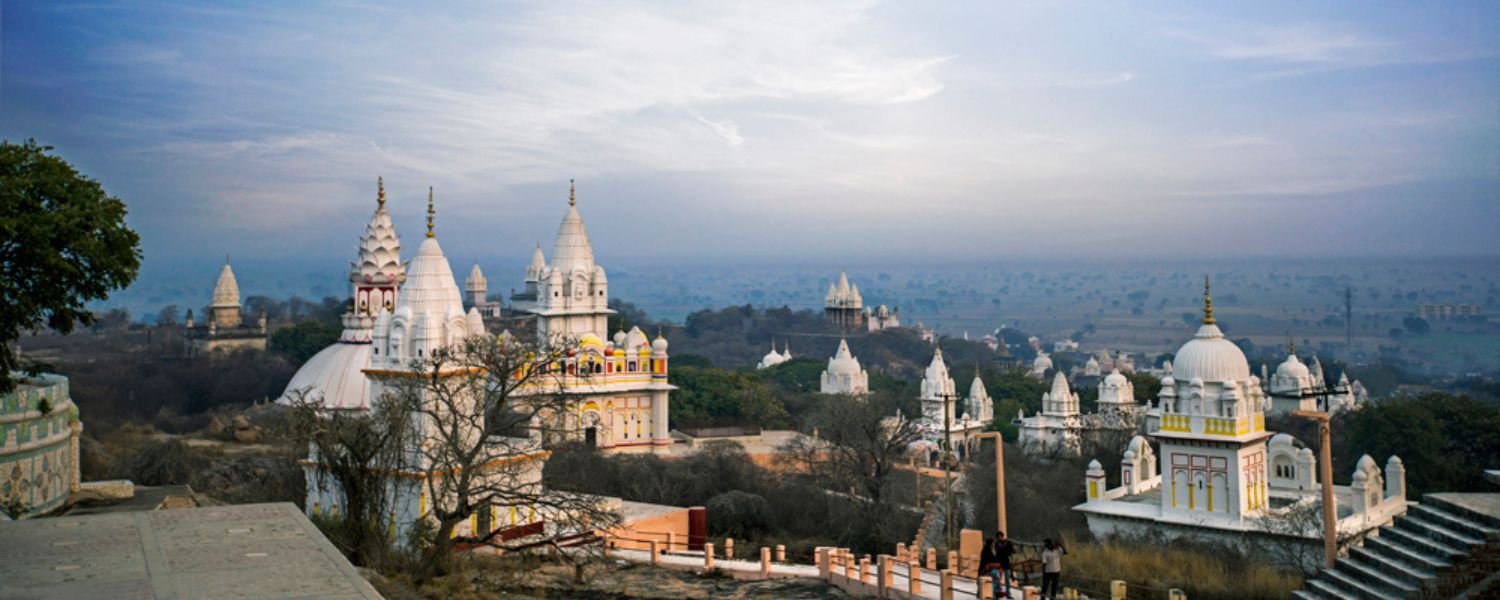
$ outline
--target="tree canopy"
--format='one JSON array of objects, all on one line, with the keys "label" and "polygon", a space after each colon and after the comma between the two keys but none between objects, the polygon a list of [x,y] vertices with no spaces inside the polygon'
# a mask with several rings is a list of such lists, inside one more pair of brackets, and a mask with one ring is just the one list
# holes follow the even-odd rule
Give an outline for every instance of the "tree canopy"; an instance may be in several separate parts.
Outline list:
[{"label": "tree canopy", "polygon": [[[29,140],[23,144],[0,141],[0,342],[8,344],[18,339],[22,330],[46,327],[68,334],[76,323],[91,324],[94,318],[86,303],[104,299],[112,292],[132,283],[140,266],[139,236],[125,224],[126,203],[107,194],[99,183],[81,174],[61,158],[50,154],[51,148]],[[0,392],[14,388],[8,373],[17,367],[13,353],[0,353]]]}]

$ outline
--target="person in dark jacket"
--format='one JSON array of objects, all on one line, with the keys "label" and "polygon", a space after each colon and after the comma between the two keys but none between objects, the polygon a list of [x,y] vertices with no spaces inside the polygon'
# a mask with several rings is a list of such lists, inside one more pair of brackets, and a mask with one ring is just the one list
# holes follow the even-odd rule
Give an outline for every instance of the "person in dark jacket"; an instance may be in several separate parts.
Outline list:
[{"label": "person in dark jacket", "polygon": [[997,531],[995,537],[987,539],[981,552],[980,561],[982,568],[982,574],[989,576],[992,581],[994,596],[998,598],[1008,598],[1010,588],[1010,579],[1012,575],[1012,556],[1014,552],[1014,546],[1005,536],[1004,531]]}]

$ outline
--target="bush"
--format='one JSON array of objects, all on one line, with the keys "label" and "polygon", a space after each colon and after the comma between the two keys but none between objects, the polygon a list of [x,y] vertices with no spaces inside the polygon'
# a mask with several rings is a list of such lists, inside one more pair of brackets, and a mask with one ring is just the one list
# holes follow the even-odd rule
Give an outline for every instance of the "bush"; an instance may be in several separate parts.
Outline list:
[{"label": "bush", "polygon": [[768,530],[770,525],[770,505],[764,497],[738,490],[733,490],[711,497],[706,504],[708,514],[712,516],[709,523],[711,535],[733,537],[743,539],[760,534]]},{"label": "bush", "polygon": [[185,484],[189,482],[196,472],[203,468],[205,461],[194,455],[184,443],[177,438],[141,447],[124,462],[120,471],[120,475],[140,485],[152,486]]}]

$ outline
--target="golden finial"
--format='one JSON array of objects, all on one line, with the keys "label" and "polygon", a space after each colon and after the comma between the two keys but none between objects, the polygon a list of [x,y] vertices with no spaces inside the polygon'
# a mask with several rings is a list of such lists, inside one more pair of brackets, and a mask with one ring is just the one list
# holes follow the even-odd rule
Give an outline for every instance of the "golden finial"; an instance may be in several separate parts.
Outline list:
[{"label": "golden finial", "polygon": [[663,337],[662,333],[662,329],[661,326],[658,326],[657,339],[661,339]]},{"label": "golden finial", "polygon": [[570,179],[570,189],[569,206],[576,206],[576,190],[573,179]]},{"label": "golden finial", "polygon": [[427,213],[427,232],[426,237],[430,239],[435,237],[434,230],[434,213],[435,215],[433,200],[433,189],[430,185],[429,190],[429,197]]},{"label": "golden finial", "polygon": [[377,180],[378,182],[378,208],[383,210],[386,200],[386,196],[383,184],[383,177],[378,176]]},{"label": "golden finial", "polygon": [[1210,280],[1208,275],[1205,275],[1204,310],[1204,316],[1202,323],[1206,325],[1212,325],[1216,323],[1213,312],[1212,302],[1210,292]]}]

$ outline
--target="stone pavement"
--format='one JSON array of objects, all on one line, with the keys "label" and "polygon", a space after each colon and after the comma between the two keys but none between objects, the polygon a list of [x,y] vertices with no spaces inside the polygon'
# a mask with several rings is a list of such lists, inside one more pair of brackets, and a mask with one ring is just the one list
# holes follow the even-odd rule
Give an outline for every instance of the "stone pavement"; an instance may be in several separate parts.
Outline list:
[{"label": "stone pavement", "polygon": [[293,598],[326,599],[379,599],[379,595],[294,504],[276,503],[44,518],[0,523],[0,599],[18,598],[223,599]]}]

